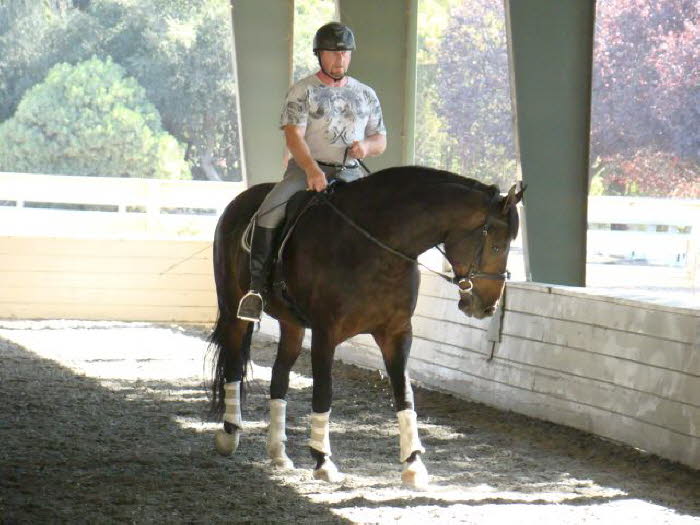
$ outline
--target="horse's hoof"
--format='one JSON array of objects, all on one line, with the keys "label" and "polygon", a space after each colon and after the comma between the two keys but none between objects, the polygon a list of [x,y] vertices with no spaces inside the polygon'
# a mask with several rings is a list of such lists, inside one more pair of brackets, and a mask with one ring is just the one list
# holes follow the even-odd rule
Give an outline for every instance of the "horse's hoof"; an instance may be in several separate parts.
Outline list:
[{"label": "horse's hoof", "polygon": [[269,443],[267,449],[269,458],[270,458],[272,467],[281,470],[294,470],[294,465],[291,459],[287,456],[284,442],[271,445]]},{"label": "horse's hoof", "polygon": [[322,466],[314,471],[313,474],[314,479],[332,483],[338,483],[344,481],[344,475],[338,471],[336,466],[330,459],[326,459]]},{"label": "horse's hoof", "polygon": [[280,470],[294,470],[294,465],[291,459],[285,455],[276,457],[271,459],[271,464],[273,468]]},{"label": "horse's hoof", "polygon": [[417,456],[413,462],[407,463],[402,473],[402,482],[405,487],[416,489],[422,489],[428,486],[430,478],[426,468],[419,456]]},{"label": "horse's hoof", "polygon": [[215,447],[218,453],[223,456],[230,456],[238,448],[240,436],[240,434],[237,430],[230,434],[222,430],[217,430],[214,437]]}]

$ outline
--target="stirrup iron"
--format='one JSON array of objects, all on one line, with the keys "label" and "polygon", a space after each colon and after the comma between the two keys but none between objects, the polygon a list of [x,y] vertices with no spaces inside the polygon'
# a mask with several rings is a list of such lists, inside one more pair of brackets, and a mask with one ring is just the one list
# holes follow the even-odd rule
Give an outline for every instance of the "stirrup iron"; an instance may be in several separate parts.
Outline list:
[{"label": "stirrup iron", "polygon": [[240,300],[237,313],[237,317],[240,319],[252,322],[260,322],[264,305],[262,297],[260,293],[251,290]]}]

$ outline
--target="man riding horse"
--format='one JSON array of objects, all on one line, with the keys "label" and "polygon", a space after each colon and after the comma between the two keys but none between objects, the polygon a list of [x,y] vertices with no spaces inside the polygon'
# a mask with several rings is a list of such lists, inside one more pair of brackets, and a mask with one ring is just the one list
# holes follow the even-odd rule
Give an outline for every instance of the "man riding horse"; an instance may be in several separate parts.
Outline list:
[{"label": "man riding horse", "polygon": [[[273,293],[266,296],[266,311],[279,322],[280,338],[270,381],[270,420],[267,445],[268,456],[275,467],[294,468],[286,452],[286,401],[291,370],[300,354],[306,326],[311,329],[312,399],[310,452],[315,462],[313,478],[335,482],[343,478],[331,458],[330,423],[334,353],[337,345],[359,334],[370,334],[379,347],[392,387],[399,433],[399,458],[403,466],[401,481],[408,486],[423,487],[430,479],[421,458],[425,450],[419,437],[413,393],[407,368],[413,335],[411,318],[416,308],[420,281],[417,257],[430,248],[441,245],[454,275],[439,274],[457,287],[460,311],[479,319],[493,314],[504,287],[509,246],[518,233],[517,205],[524,193],[513,186],[505,197],[497,187],[441,170],[417,166],[396,166],[363,178],[359,166],[362,158],[383,153],[386,143],[380,106],[374,90],[345,75],[356,43],[348,27],[333,22],[318,30],[314,44],[321,70],[291,87],[282,115],[282,125],[292,157],[282,182],[255,185],[238,195],[224,210],[215,230],[213,256],[218,305],[217,321],[210,338],[213,362],[212,415],[225,423],[214,435],[217,452],[228,456],[236,450],[244,426],[241,408],[254,324],[261,315],[276,229],[283,221],[287,201],[298,190],[322,191],[331,179],[354,181],[309,207],[295,220],[294,234],[287,236],[282,254],[284,290],[291,302]],[[255,217],[250,259],[246,254],[242,238]]]},{"label": "man riding horse", "polygon": [[380,155],[386,149],[386,133],[379,101],[373,89],[347,75],[352,52],[356,47],[354,35],[350,28],[336,21],[320,27],[315,36],[312,49],[319,61],[319,71],[301,80],[292,86],[287,95],[281,117],[281,127],[284,131],[287,149],[291,155],[283,178],[266,197],[257,214],[251,243],[250,266],[251,278],[249,292],[241,299],[238,310],[238,318],[250,321],[259,321],[263,310],[263,294],[270,269],[271,255],[277,231],[285,216],[286,203],[298,190],[323,191],[331,179],[340,179],[347,182],[360,178],[364,175],[357,160],[345,166],[346,158],[359,159]]}]

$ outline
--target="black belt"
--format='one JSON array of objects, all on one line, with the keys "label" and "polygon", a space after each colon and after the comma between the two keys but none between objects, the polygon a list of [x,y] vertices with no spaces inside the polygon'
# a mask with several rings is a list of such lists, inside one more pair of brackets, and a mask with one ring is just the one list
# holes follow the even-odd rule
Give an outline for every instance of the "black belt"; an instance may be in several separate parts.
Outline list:
[{"label": "black belt", "polygon": [[355,169],[359,167],[359,162],[357,162],[352,165],[346,165],[338,163],[332,163],[320,161],[316,161],[319,165],[329,167],[336,168]]},{"label": "black belt", "polygon": [[364,169],[367,174],[371,174],[371,172],[364,163],[361,159],[356,159],[356,163],[353,165],[346,165],[345,163],[347,160],[350,147],[349,145],[345,150],[342,164],[331,163],[327,163],[320,161],[315,161],[319,164],[324,166],[336,168],[342,171],[346,169],[357,169],[360,165]]}]

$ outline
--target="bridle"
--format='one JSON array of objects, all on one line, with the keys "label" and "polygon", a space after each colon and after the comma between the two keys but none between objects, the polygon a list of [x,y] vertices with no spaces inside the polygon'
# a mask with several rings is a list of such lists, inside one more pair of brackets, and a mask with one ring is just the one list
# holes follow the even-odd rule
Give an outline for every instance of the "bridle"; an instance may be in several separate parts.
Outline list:
[{"label": "bridle", "polygon": [[[481,272],[482,258],[488,233],[492,223],[492,217],[489,212],[480,231],[480,241],[475,251],[475,255],[470,265],[466,275],[460,276],[455,274],[453,278],[439,272],[435,272],[453,284],[458,286],[460,295],[471,295],[473,286],[473,279],[483,279],[500,281],[504,281],[510,278],[510,272],[507,270],[501,273]],[[447,260],[447,255],[439,245],[435,246]]]}]

